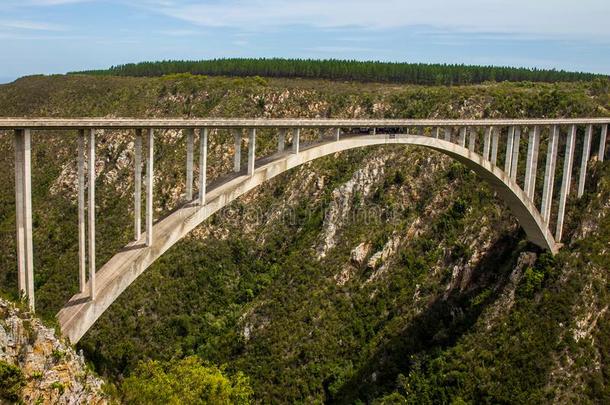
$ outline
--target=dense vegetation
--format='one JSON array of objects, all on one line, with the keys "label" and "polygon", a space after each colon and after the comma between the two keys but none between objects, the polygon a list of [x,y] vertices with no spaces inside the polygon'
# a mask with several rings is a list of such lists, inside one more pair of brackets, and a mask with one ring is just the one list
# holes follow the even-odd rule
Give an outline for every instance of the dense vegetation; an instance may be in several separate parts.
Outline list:
[{"label": "dense vegetation", "polygon": [[477,84],[490,81],[502,82],[507,81],[555,82],[560,81],[588,81],[605,76],[596,74],[556,70],[486,66],[410,63],[396,63],[372,61],[365,62],[352,60],[270,59],[242,59],[236,58],[193,61],[167,61],[132,63],[114,66],[106,70],[98,70],[72,73],[144,77],[151,77],[179,73],[188,73],[200,75],[249,76],[343,80],[371,82],[406,83],[424,85],[458,85]]},{"label": "dense vegetation", "polygon": [[[568,245],[555,259],[530,244],[500,201],[474,174],[438,154],[423,149],[382,147],[355,151],[321,159],[277,178],[217,215],[161,257],[116,301],[79,345],[95,369],[117,385],[118,396],[132,404],[151,396],[158,385],[160,399],[172,401],[171,384],[179,391],[191,386],[206,394],[207,385],[197,386],[194,379],[221,381],[227,396],[236,391],[258,403],[481,403],[608,402],[610,396],[610,304],[607,245],[610,235],[610,163],[593,165],[585,199],[570,201],[566,232]],[[0,110],[4,115],[205,117],[210,116],[296,117],[406,117],[413,118],[560,117],[608,115],[608,82],[543,84],[508,83],[458,87],[424,87],[257,78],[214,78],[181,74],[155,78],[72,76],[30,77],[0,88]],[[77,288],[76,214],[73,185],[75,138],[51,132],[33,139],[36,282],[39,314],[49,319]],[[99,140],[98,206],[105,216],[98,218],[99,265],[131,238],[131,134],[109,130]],[[158,218],[178,203],[183,187],[184,138],[170,131],[157,136],[155,159],[160,175],[156,183],[155,205]],[[0,160],[0,284],[4,293],[15,293],[13,178],[10,159]],[[209,173],[213,178],[232,167],[231,136],[220,132],[210,137]],[[317,256],[322,234],[327,232],[329,209],[344,203],[350,208],[344,223],[338,225],[337,243],[323,259]],[[353,261],[351,251],[361,243],[370,244],[371,254],[382,250],[399,236],[394,253],[379,267]],[[261,154],[275,146],[275,133],[260,131]],[[351,196],[339,190],[354,178],[371,186],[356,188]],[[0,152],[11,154],[10,137],[0,137]]]}]

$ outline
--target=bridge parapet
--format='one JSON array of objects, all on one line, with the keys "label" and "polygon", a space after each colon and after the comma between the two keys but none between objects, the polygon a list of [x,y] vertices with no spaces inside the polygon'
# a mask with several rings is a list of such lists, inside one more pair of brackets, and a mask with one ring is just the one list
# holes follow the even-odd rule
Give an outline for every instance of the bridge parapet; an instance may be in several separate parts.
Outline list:
[{"label": "bridge parapet", "polygon": [[[181,119],[16,119],[0,119],[0,129],[14,131],[18,278],[18,288],[34,310],[31,181],[31,144],[33,131],[51,130],[76,131],[78,135],[77,167],[78,171],[79,293],[70,300],[58,315],[62,329],[73,341],[77,341],[123,290],[162,253],[212,214],[245,192],[280,173],[321,156],[356,147],[394,143],[419,145],[442,152],[464,163],[492,185],[516,216],[532,242],[555,253],[561,244],[566,205],[572,188],[573,165],[577,155],[580,159],[576,195],[582,197],[587,180],[587,170],[593,148],[598,148],[594,157],[601,161],[605,158],[609,118],[556,119],[446,120],[228,119],[185,120]],[[120,252],[99,270],[95,268],[95,170],[87,170],[87,162],[95,162],[96,140],[102,130],[133,130],[134,138],[134,240],[127,253]],[[153,215],[154,134],[167,129],[183,129],[186,142],[185,160],[186,202],[176,212],[183,217],[170,216],[156,222]],[[208,189],[207,174],[208,138],[220,130],[230,131],[234,137],[234,175],[224,183]],[[273,130],[277,137],[277,151],[271,156],[257,159],[257,130]],[[241,154],[244,129],[248,135],[247,165],[242,171]],[[302,131],[316,131],[315,142],[305,143]],[[562,167],[560,190],[554,190],[557,167]],[[144,230],[141,210],[143,182],[145,187]],[[194,166],[196,154],[199,165],[199,177],[195,185]],[[543,177],[538,175],[541,157],[545,160]],[[118,267],[123,271],[132,270],[131,276],[117,275]],[[559,150],[565,151],[563,161],[558,165]],[[555,209],[553,198],[559,198]]]}]

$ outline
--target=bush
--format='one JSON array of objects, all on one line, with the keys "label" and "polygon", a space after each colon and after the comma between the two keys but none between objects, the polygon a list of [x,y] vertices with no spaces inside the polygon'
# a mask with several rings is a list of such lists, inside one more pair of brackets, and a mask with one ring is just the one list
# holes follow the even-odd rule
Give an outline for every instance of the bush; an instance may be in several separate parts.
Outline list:
[{"label": "bush", "polygon": [[0,399],[10,402],[18,402],[22,388],[25,384],[24,376],[19,368],[2,361],[0,361]]}]

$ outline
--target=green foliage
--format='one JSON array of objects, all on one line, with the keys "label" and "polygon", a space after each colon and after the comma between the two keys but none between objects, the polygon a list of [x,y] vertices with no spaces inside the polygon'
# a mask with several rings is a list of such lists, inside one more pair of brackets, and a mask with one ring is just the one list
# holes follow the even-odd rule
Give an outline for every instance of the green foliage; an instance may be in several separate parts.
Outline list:
[{"label": "green foliage", "polygon": [[140,363],[132,375],[125,379],[121,387],[123,401],[128,404],[249,404],[252,396],[252,390],[249,385],[248,378],[239,372],[231,376],[226,376],[224,370],[215,366],[207,365],[194,355],[180,360],[174,360],[164,363],[153,361],[144,362]]},{"label": "green foliage", "polygon": [[[70,72],[74,74],[132,76],[159,76],[189,73],[199,75],[252,76],[276,77],[342,80],[373,82],[408,83],[426,85],[456,85],[475,84],[490,81],[521,81],[538,82],[581,81],[607,77],[602,75],[552,70],[504,67],[439,64],[401,63],[370,61],[366,62],[351,60],[331,60],[260,58],[262,59],[220,59],[193,61],[165,61],[136,63],[114,66],[109,69],[78,72]],[[262,85],[267,84],[261,80]]]},{"label": "green foliage", "polygon": [[7,401],[11,403],[19,401],[22,388],[25,384],[25,379],[20,369],[3,361],[0,361],[0,400]]}]

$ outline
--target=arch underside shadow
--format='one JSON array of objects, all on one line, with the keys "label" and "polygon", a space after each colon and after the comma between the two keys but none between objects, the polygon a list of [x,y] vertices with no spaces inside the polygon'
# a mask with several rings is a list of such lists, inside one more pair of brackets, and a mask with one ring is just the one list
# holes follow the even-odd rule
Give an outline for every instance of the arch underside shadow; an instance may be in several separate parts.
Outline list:
[{"label": "arch underside shadow", "polygon": [[296,155],[288,151],[259,160],[253,176],[239,175],[231,178],[206,192],[206,206],[199,206],[195,202],[184,205],[155,224],[153,229],[155,237],[152,246],[145,247],[146,233],[140,239],[129,244],[112,258],[96,273],[97,295],[94,300],[90,300],[87,293],[80,293],[73,296],[58,314],[58,320],[63,334],[74,343],[80,339],[102,314],[130,284],[166,251],[209,217],[245,193],[278,175],[309,161],[338,152],[361,147],[391,144],[417,145],[430,148],[452,157],[474,171],[491,186],[501,200],[505,202],[519,222],[531,242],[554,253],[561,247],[555,240],[534,204],[520,187],[502,170],[468,149],[444,140],[418,135],[368,135],[347,137],[340,140],[318,144],[302,149]]}]

